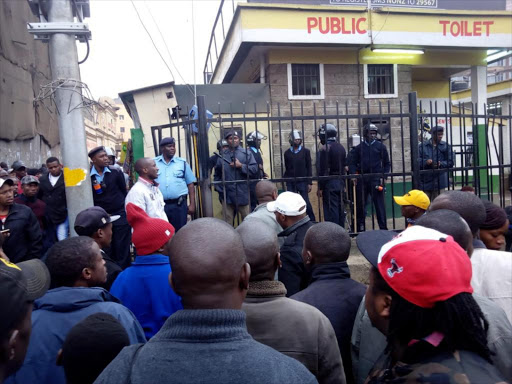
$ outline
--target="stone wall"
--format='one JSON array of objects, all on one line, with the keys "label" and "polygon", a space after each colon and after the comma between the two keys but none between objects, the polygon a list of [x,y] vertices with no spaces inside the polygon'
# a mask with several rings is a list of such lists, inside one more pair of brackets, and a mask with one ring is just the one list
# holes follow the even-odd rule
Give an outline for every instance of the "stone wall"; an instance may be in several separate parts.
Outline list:
[{"label": "stone wall", "polygon": [[40,164],[42,159],[46,159],[48,154],[58,154],[59,137],[57,119],[55,114],[50,115],[46,109],[40,105],[34,105],[33,101],[39,92],[40,86],[51,81],[51,75],[49,62],[48,45],[39,41],[35,41],[33,36],[27,32],[27,22],[37,21],[31,13],[27,1],[0,1],[0,161],[5,161],[10,164],[17,159],[23,160],[30,166],[33,160]]},{"label": "stone wall", "polygon": [[[287,64],[274,64],[268,66],[267,76],[270,87],[272,116],[287,116],[285,121],[272,123],[273,135],[273,160],[276,177],[281,177],[281,148],[288,149],[288,137],[292,127],[300,131],[304,130],[304,145],[312,150],[312,161],[315,162],[318,145],[315,138],[315,130],[324,122],[323,115],[337,115],[338,119],[328,119],[327,122],[339,127],[340,135],[340,142],[348,149],[348,139],[353,133],[361,134],[362,122],[353,115],[370,113],[375,114],[384,113],[399,114],[402,110],[403,114],[408,113],[408,93],[412,91],[411,70],[410,66],[398,65],[398,98],[388,99],[364,99],[363,66],[355,64],[351,65],[324,65],[325,100],[308,100],[300,101],[288,99]],[[405,170],[410,171],[409,119],[396,117],[391,119],[391,134],[390,139],[384,141],[392,158],[392,172],[402,172],[405,160]],[[296,120],[296,116],[308,116],[307,120]],[[404,155],[402,155],[402,137]],[[399,177],[394,181],[401,181]],[[348,115],[354,116],[349,119]]]}]

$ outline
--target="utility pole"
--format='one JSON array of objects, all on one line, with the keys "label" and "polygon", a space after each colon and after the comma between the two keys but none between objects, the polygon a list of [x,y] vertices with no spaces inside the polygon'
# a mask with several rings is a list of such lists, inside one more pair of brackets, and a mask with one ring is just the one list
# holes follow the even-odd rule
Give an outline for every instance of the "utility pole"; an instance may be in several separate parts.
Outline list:
[{"label": "utility pole", "polygon": [[[74,226],[76,215],[81,211],[93,205],[91,182],[89,175],[90,170],[87,154],[85,127],[81,108],[83,101],[77,51],[75,40],[85,41],[91,37],[87,25],[82,23],[84,16],[89,17],[89,7],[88,0],[27,0],[34,14],[40,17],[40,23],[28,23],[28,30],[38,39],[49,42],[49,49],[51,65],[52,82],[56,88],[54,99],[58,114],[58,120],[61,150],[64,167],[64,178],[71,235],[75,235]],[[74,16],[78,19],[79,23],[74,23]]]}]

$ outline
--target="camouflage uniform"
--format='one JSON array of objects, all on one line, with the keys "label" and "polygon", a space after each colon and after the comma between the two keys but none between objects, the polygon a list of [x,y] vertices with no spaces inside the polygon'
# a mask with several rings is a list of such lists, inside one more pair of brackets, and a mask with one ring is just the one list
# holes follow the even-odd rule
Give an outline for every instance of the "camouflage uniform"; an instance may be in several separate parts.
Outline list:
[{"label": "camouflage uniform", "polygon": [[[377,362],[366,380],[365,384],[388,383],[456,384],[498,384],[507,383],[501,377],[496,368],[478,355],[472,352],[461,350],[453,352],[439,351],[439,353],[431,353],[436,349],[426,345],[422,342],[423,346],[410,347],[403,353],[408,362],[398,362],[392,366],[390,353],[384,354]],[[431,356],[412,362],[408,351],[417,356],[426,354]],[[420,347],[424,351],[417,351]]]}]

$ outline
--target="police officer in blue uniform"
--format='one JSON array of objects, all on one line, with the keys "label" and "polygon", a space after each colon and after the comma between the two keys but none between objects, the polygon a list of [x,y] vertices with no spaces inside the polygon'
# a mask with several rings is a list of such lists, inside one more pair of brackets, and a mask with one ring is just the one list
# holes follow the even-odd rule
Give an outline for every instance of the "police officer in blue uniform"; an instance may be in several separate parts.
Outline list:
[{"label": "police officer in blue uniform", "polygon": [[[160,143],[160,149],[161,155],[154,158],[159,171],[157,181],[164,198],[165,206],[165,212],[170,222],[174,227],[177,232],[187,223],[187,213],[193,215],[195,212],[195,191],[194,184],[197,180],[186,160],[182,158],[175,156],[176,151],[174,138],[163,138]],[[187,195],[191,199],[187,207]]]},{"label": "police officer in blue uniform", "polygon": [[356,184],[357,202],[357,227],[359,232],[364,231],[365,227],[366,208],[368,201],[368,197],[371,195],[377,216],[378,225],[381,230],[387,230],[387,224],[384,197],[385,191],[384,185],[385,175],[364,176],[367,174],[382,174],[389,173],[390,169],[390,162],[388,152],[386,146],[377,140],[377,136],[378,128],[373,124],[367,124],[364,128],[364,140],[351,151],[350,162],[350,173],[363,175],[363,179],[353,179],[354,184]]},{"label": "police officer in blue uniform", "polygon": [[[345,174],[346,160],[347,157],[345,148],[337,140],[337,130],[335,126],[331,124],[322,124],[319,130],[319,137],[322,145],[319,150],[317,167],[319,176],[339,176]],[[318,197],[322,197],[325,221],[333,222],[343,227],[345,222],[345,212],[342,198],[344,189],[344,181],[337,178],[326,180],[319,180],[317,193]]]},{"label": "police officer in blue uniform", "polygon": [[[246,136],[246,144],[249,149],[253,152],[253,155],[258,165],[258,172],[254,175],[249,178],[255,180],[260,180],[268,177],[264,171],[263,160],[260,147],[261,147],[261,140],[267,137],[257,131],[253,131]],[[249,188],[250,186],[251,208],[251,213],[258,204],[256,197],[255,189],[257,182],[251,182]]]},{"label": "police officer in blue uniform", "polygon": [[233,226],[235,214],[239,212],[243,219],[250,213],[249,198],[249,190],[247,180],[257,175],[259,169],[251,149],[240,147],[240,133],[235,130],[231,130],[224,136],[229,145],[228,149],[222,152],[215,167],[214,180],[218,182],[224,181],[230,183],[219,183],[214,186],[223,205],[223,212],[226,222]]}]

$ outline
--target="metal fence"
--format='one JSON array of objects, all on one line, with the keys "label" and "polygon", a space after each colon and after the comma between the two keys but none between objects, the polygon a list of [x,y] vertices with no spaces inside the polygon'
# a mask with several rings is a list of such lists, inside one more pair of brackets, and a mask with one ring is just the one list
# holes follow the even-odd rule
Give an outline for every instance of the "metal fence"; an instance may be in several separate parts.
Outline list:
[{"label": "metal fence", "polygon": [[[387,229],[402,229],[405,225],[399,206],[393,203],[393,196],[402,195],[411,189],[426,189],[429,180],[437,180],[429,194],[435,195],[445,189],[452,190],[471,185],[479,196],[491,200],[503,207],[511,204],[510,182],[512,146],[510,105],[508,115],[489,115],[484,111],[477,111],[473,104],[458,105],[430,103],[426,104],[416,99],[416,93],[411,93],[406,101],[392,100],[385,102],[371,101],[353,103],[303,102],[291,102],[287,105],[268,103],[264,113],[247,102],[245,110],[224,114],[213,112],[213,118],[207,119],[204,97],[198,96],[198,119],[192,120],[187,117],[171,119],[169,124],[152,127],[153,143],[158,156],[158,143],[163,137],[174,136],[177,140],[177,155],[187,159],[198,177],[197,192],[198,216],[212,216],[225,217],[225,206],[217,202],[215,189],[225,190],[229,184],[251,186],[259,182],[247,174],[242,180],[228,181],[223,177],[212,180],[209,158],[216,149],[216,143],[229,130],[235,129],[240,132],[241,146],[245,147],[244,140],[249,133],[255,131],[265,136],[260,149],[263,159],[265,172],[282,192],[288,185],[303,181],[312,182],[313,190],[309,195],[317,221],[324,221],[326,210],[331,206],[324,206],[323,197],[316,197],[317,184],[339,179],[342,191],[338,203],[347,219],[342,224],[353,234],[359,230],[357,223],[358,208],[366,229],[376,229],[379,225],[372,199],[379,200],[369,188],[354,186],[353,180],[378,179],[384,199]],[[346,164],[353,166],[336,174],[320,174],[318,158],[322,150],[331,148],[320,143],[318,129],[325,122],[336,126],[337,140],[347,150]],[[377,172],[367,172],[354,162],[356,151],[363,151],[364,127],[367,123],[378,126],[377,142],[383,143],[389,155],[390,167]],[[303,146],[311,151],[312,177],[285,177],[286,167],[283,155],[290,149],[289,136],[293,129],[302,133]],[[437,152],[447,145],[452,154],[452,160],[427,166],[421,157],[429,145]],[[437,126],[445,128],[441,145],[432,145],[431,130]],[[219,193],[219,200],[227,201],[225,193]],[[224,170],[220,159],[215,166]],[[441,179],[446,180],[446,186],[438,184]],[[249,204],[255,196],[248,196]]]}]

